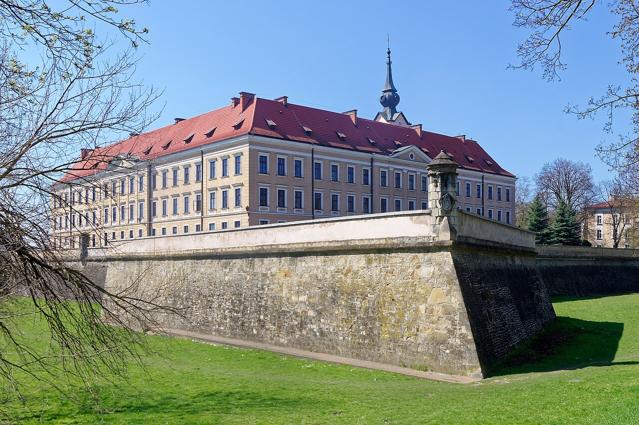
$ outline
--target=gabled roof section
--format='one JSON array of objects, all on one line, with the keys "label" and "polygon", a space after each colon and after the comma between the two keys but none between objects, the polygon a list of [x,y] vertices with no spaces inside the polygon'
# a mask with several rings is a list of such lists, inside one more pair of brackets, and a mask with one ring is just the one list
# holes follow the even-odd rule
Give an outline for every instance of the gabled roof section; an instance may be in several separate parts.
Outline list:
[{"label": "gabled roof section", "polygon": [[[212,144],[235,137],[249,134],[297,142],[389,156],[404,148],[415,147],[415,151],[428,157],[442,151],[451,155],[461,168],[512,177],[511,173],[502,168],[473,140],[448,136],[423,130],[416,127],[409,127],[356,117],[354,126],[353,117],[340,113],[275,100],[261,99],[245,92],[243,103],[236,101],[225,107],[154,130],[140,134],[110,145],[95,149],[76,165],[61,181],[66,182],[91,175],[107,169],[109,163],[117,156],[134,157],[142,161],[155,159],[167,155]],[[271,121],[277,125],[269,125]]]},{"label": "gabled roof section", "polygon": [[407,145],[396,149],[396,150],[389,155],[392,157],[397,157],[408,154],[413,153],[418,158],[422,161],[426,162],[430,162],[431,158],[427,155],[426,155],[424,151],[418,147],[414,145]]}]

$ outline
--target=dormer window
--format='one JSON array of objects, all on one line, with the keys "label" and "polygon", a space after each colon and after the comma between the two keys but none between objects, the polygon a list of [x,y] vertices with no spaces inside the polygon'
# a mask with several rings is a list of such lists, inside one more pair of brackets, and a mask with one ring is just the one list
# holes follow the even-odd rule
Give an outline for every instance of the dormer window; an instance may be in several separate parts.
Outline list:
[{"label": "dormer window", "polygon": [[152,145],[150,146],[146,149],[143,151],[144,155],[149,155],[151,151],[153,146]]},{"label": "dormer window", "polygon": [[270,129],[275,129],[277,126],[277,124],[273,121],[269,119],[265,119],[265,120],[267,124]]},{"label": "dormer window", "polygon": [[402,142],[398,141],[399,140],[394,140],[393,143],[394,143],[396,147],[400,147],[402,146]]},{"label": "dormer window", "polygon": [[369,144],[374,145],[376,144],[375,140],[371,139],[373,138],[367,137],[367,142],[368,140]]},{"label": "dormer window", "polygon": [[192,140],[194,136],[193,132],[192,134],[191,134],[184,139],[183,139],[185,143],[185,144],[189,144]]},{"label": "dormer window", "polygon": [[344,133],[337,131],[336,132],[336,133],[339,139],[343,141],[346,139],[346,135]]},{"label": "dormer window", "polygon": [[492,166],[494,163],[491,161],[487,159],[484,159],[485,163],[489,166]]},{"label": "dormer window", "polygon": [[302,126],[303,130],[307,136],[310,136],[312,133],[312,129],[308,127],[304,126]]},{"label": "dormer window", "polygon": [[466,159],[470,162],[472,162],[470,163],[474,162],[474,158],[470,156],[466,155]]},{"label": "dormer window", "polygon": [[235,129],[239,129],[242,125],[245,119],[243,118],[245,117],[241,117],[231,126],[235,128]]},{"label": "dormer window", "polygon": [[204,133],[206,137],[210,137],[215,133],[216,129],[216,127],[212,127],[211,129]]},{"label": "dormer window", "polygon": [[166,144],[162,145],[162,149],[166,150],[167,149],[170,147],[172,141],[167,142]]}]

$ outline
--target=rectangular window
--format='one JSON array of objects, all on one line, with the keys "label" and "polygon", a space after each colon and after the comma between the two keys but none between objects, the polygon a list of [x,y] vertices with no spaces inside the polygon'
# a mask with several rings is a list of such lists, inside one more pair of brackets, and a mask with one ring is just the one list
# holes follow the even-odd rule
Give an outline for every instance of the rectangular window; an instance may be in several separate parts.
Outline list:
[{"label": "rectangular window", "polygon": [[209,210],[215,210],[216,208],[216,192],[212,191],[210,192],[209,193]]},{"label": "rectangular window", "polygon": [[217,178],[216,177],[216,160],[210,160],[209,163],[209,179]]},{"label": "rectangular window", "polygon": [[339,210],[339,195],[337,194],[331,194],[331,211],[336,212],[340,211]]},{"label": "rectangular window", "polygon": [[277,175],[280,176],[286,176],[286,158],[282,157],[278,157],[277,160]]},{"label": "rectangular window", "polygon": [[196,224],[195,229],[196,232],[201,232],[201,226],[200,224]]},{"label": "rectangular window", "polygon": [[394,173],[395,181],[395,188],[401,188],[402,186],[402,176],[401,172],[396,172]]},{"label": "rectangular window", "polygon": [[130,177],[129,180],[129,193],[131,194],[135,193],[135,177]]},{"label": "rectangular window", "polygon": [[597,229],[596,234],[596,239],[598,240],[602,240],[602,231],[601,229]]},{"label": "rectangular window", "polygon": [[265,225],[269,224],[269,220],[264,219],[260,219],[259,221],[259,225]]},{"label": "rectangular window", "polygon": [[188,196],[184,196],[183,199],[184,208],[183,213],[185,214],[189,214],[190,212],[190,197]]},{"label": "rectangular window", "polygon": [[596,224],[598,225],[602,225],[602,221],[603,219],[602,215],[597,215],[596,218]]},{"label": "rectangular window", "polygon": [[268,156],[264,155],[259,155],[259,160],[258,158],[259,166],[259,173],[262,174],[268,174]]},{"label": "rectangular window", "polygon": [[362,207],[363,213],[367,214],[371,212],[370,207],[370,197],[366,196],[363,196],[362,199]]},{"label": "rectangular window", "polygon": [[190,166],[185,166],[183,171],[184,177],[184,184],[186,185],[190,183]]},{"label": "rectangular window", "polygon": [[239,221],[234,221],[234,226],[235,228],[239,228],[241,226],[241,222],[238,220]]},{"label": "rectangular window", "polygon": [[241,207],[242,200],[241,199],[241,188],[235,188],[234,191],[234,207],[239,208]]},{"label": "rectangular window", "polygon": [[502,189],[501,187],[497,187],[497,201],[502,201]]},{"label": "rectangular window", "polygon": [[510,215],[510,211],[506,211],[506,223],[509,224],[511,223]]},{"label": "rectangular window", "polygon": [[161,235],[163,236],[167,234],[167,231],[165,227],[162,227],[161,230]]},{"label": "rectangular window", "polygon": [[350,183],[355,183],[355,170],[353,166],[348,166],[347,169],[347,182]]},{"label": "rectangular window", "polygon": [[370,185],[370,169],[366,168],[363,168],[362,171],[362,184],[365,185]]},{"label": "rectangular window", "polygon": [[268,188],[262,187],[260,188],[259,189],[259,206],[264,207],[268,207]]},{"label": "rectangular window", "polygon": [[224,230],[228,228],[228,223],[226,222],[222,222],[221,225],[222,230]]},{"label": "rectangular window", "polygon": [[387,187],[388,183],[387,172],[386,170],[380,170],[380,186],[383,187]]},{"label": "rectangular window", "polygon": [[493,189],[492,185],[488,185],[488,191],[487,196],[488,200],[493,200]]},{"label": "rectangular window", "polygon": [[395,205],[395,211],[401,211],[402,207],[402,203],[401,199],[395,199],[394,203]]},{"label": "rectangular window", "polygon": [[[120,195],[125,194],[125,180],[123,179],[121,179],[120,184]],[[73,201],[75,200],[75,196],[74,195]]]},{"label": "rectangular window", "polygon": [[409,200],[408,203],[408,210],[410,211],[415,210],[415,201],[413,200]]},{"label": "rectangular window", "polygon": [[421,204],[421,209],[424,210],[428,209],[428,201],[422,201]]},{"label": "rectangular window", "polygon": [[502,212],[503,211],[499,210],[497,212],[497,219],[500,223],[502,220]]},{"label": "rectangular window", "polygon": [[152,189],[155,190],[157,189],[157,173],[154,173],[152,176]]},{"label": "rectangular window", "polygon": [[303,209],[303,192],[300,190],[295,190],[294,193],[294,208],[297,209]]},{"label": "rectangular window", "polygon": [[408,177],[408,190],[412,190],[411,191],[415,190],[415,175],[413,174],[409,174]]},{"label": "rectangular window", "polygon": [[133,230],[130,230],[129,233],[129,238],[131,238],[131,240],[134,236]]},{"label": "rectangular window", "polygon": [[108,219],[109,213],[108,208],[105,208],[103,212],[103,222],[104,224],[108,224]]},{"label": "rectangular window", "polygon": [[96,189],[94,186],[92,189],[92,202],[95,202],[96,200]]},{"label": "rectangular window", "polygon": [[348,195],[347,198],[347,209],[348,213],[354,213],[355,211],[355,196],[353,195]]},{"label": "rectangular window", "polygon": [[481,184],[476,184],[476,198],[480,198],[482,197]]},{"label": "rectangular window", "polygon": [[202,180],[202,165],[199,163],[198,162],[195,166],[195,181],[197,182],[201,182]]},{"label": "rectangular window", "polygon": [[123,222],[125,221],[126,207],[123,205],[121,205],[120,208],[120,221]]},{"label": "rectangular window", "polygon": [[157,215],[157,203],[158,202],[154,201],[152,203],[152,216],[154,219]]},{"label": "rectangular window", "polygon": [[144,190],[144,175],[140,175],[138,178],[138,190],[139,192],[143,192]]},{"label": "rectangular window", "polygon": [[134,221],[134,215],[135,213],[134,208],[134,204],[130,204],[129,207],[129,220],[130,222]]},{"label": "rectangular window", "polygon": [[315,162],[314,165],[314,171],[313,173],[314,179],[319,180],[323,179],[322,178],[322,163],[320,162]]},{"label": "rectangular window", "polygon": [[476,210],[476,214],[481,216],[482,215],[482,211],[481,208],[477,208]]},{"label": "rectangular window", "polygon": [[456,184],[456,195],[459,196],[460,194],[460,184],[459,180]]},{"label": "rectangular window", "polygon": [[506,202],[510,202],[510,189],[508,188],[506,188],[505,192]]},{"label": "rectangular window", "polygon": [[339,168],[338,164],[331,164],[331,181],[336,182],[340,181],[339,180]]},{"label": "rectangular window", "polygon": [[183,233],[187,234],[188,232],[189,234],[189,227],[188,225],[184,225],[183,228]]},{"label": "rectangular window", "polygon": [[202,195],[200,194],[196,194],[195,197],[195,211],[197,212],[201,212],[202,208]]},{"label": "rectangular window", "polygon": [[322,210],[322,193],[319,192],[315,192],[314,195],[314,209],[319,211]]},{"label": "rectangular window", "polygon": [[176,197],[172,198],[172,213],[173,215],[177,215],[178,213],[178,199],[179,198]]},{"label": "rectangular window", "polygon": [[386,198],[381,198],[380,201],[380,212],[383,213],[387,212],[388,210],[388,199]]},{"label": "rectangular window", "polygon": [[[428,179],[427,175],[421,175],[421,191],[423,192],[427,192],[428,190]],[[457,185],[457,192],[459,192],[459,182]],[[459,193],[456,194],[459,195]]]},{"label": "rectangular window", "polygon": [[172,170],[172,176],[173,180],[172,184],[174,187],[178,185],[178,170],[177,168]]},{"label": "rectangular window", "polygon": [[299,177],[299,178],[303,177],[303,163],[301,159],[295,159],[294,162],[294,173],[295,177]]},{"label": "rectangular window", "polygon": [[172,229],[172,234],[175,235],[177,234],[177,226],[173,226]]},{"label": "rectangular window", "polygon": [[228,209],[228,190],[222,190],[222,209]]},{"label": "rectangular window", "polygon": [[167,200],[168,199],[163,199],[162,202],[162,216],[165,217],[168,215]]},{"label": "rectangular window", "polygon": [[234,174],[236,175],[240,175],[241,173],[241,162],[242,156],[240,155],[236,155],[234,158]]},{"label": "rectangular window", "polygon": [[112,223],[114,223],[115,224],[117,220],[117,209],[118,208],[114,207],[112,209]]},{"label": "rectangular window", "polygon": [[471,184],[468,182],[467,181],[465,188],[466,186],[466,197],[471,197]]},{"label": "rectangular window", "polygon": [[284,189],[277,189],[277,207],[280,208],[286,208],[286,190]]},{"label": "rectangular window", "polygon": [[214,231],[215,229],[215,223],[209,223],[208,228],[209,231]]},{"label": "rectangular window", "polygon": [[222,172],[222,177],[228,177],[228,158],[222,158],[222,169],[221,174]]},{"label": "rectangular window", "polygon": [[162,172],[162,188],[166,188],[168,184],[168,172],[169,171],[165,170],[163,171]]},{"label": "rectangular window", "polygon": [[488,217],[489,219],[493,219],[493,211],[492,209],[488,209]]},{"label": "rectangular window", "polygon": [[144,203],[142,200],[138,205],[138,221],[142,221],[144,218]]}]

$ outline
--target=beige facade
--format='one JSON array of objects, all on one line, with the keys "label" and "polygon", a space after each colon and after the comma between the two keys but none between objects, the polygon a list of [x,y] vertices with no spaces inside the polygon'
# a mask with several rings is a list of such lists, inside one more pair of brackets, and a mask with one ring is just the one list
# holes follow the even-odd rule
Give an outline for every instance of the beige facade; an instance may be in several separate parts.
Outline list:
[{"label": "beige facade", "polygon": [[627,207],[614,207],[612,202],[598,204],[587,209],[587,213],[583,228],[584,238],[590,242],[594,247],[617,248],[635,248],[638,246],[637,235],[637,230],[639,227],[639,223],[637,215],[633,207],[634,203],[628,203]]},{"label": "beige facade", "polygon": [[[428,185],[426,165],[431,160],[423,151],[413,146],[406,146],[389,156],[251,135],[245,135],[146,161],[136,161],[125,158],[115,159],[105,171],[67,183],[59,183],[54,188],[56,195],[53,206],[53,240],[56,246],[67,248],[79,247],[81,235],[86,235],[90,248],[132,239],[214,231],[258,225],[337,216],[424,209],[428,209]],[[504,223],[510,224],[514,218],[515,178],[460,168],[458,180],[458,208]]]}]

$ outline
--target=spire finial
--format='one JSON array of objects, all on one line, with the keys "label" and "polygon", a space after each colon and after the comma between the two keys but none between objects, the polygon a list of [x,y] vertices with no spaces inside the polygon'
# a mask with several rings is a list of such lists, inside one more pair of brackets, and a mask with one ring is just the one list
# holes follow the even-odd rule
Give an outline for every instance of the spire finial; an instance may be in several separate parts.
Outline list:
[{"label": "spire finial", "polygon": [[380,100],[381,104],[384,108],[383,114],[388,121],[393,120],[393,116],[397,113],[396,108],[400,100],[400,98],[394,85],[392,77],[392,66],[390,44],[389,34],[387,34],[387,74],[385,83]]}]

